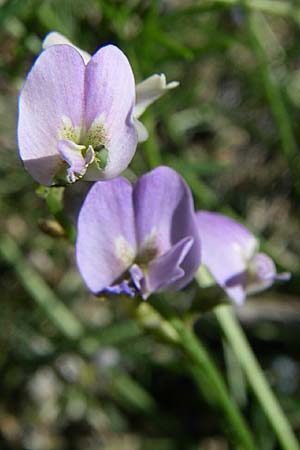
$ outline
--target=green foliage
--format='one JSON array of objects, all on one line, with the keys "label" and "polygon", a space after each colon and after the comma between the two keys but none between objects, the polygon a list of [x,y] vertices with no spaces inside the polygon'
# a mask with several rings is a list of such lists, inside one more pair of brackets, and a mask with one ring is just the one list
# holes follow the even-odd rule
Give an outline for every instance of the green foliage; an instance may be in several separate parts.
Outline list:
[{"label": "green foliage", "polygon": [[[281,268],[293,272],[292,282],[253,298],[237,312],[268,378],[296,432],[300,434],[299,357],[300,286],[299,195],[300,159],[299,155],[300,117],[299,33],[300,9],[296,1],[260,0],[147,1],[143,0],[3,0],[0,4],[0,132],[1,136],[0,203],[1,217],[0,262],[1,266],[0,363],[0,449],[63,450],[127,450],[222,450],[236,448],[221,417],[215,413],[213,395],[200,395],[197,388],[198,372],[191,364],[188,373],[181,373],[186,360],[178,348],[166,346],[162,336],[152,337],[131,318],[136,304],[125,299],[94,299],[85,289],[74,264],[74,225],[64,212],[62,188],[36,190],[36,185],[20,164],[15,143],[15,127],[18,92],[28,69],[41,48],[41,41],[48,32],[55,29],[89,52],[110,41],[119,45],[128,56],[138,81],[154,73],[166,73],[168,80],[179,80],[181,85],[151,107],[142,118],[151,138],[139,147],[131,167],[134,174],[138,175],[160,164],[171,165],[183,175],[192,189],[197,207],[224,211],[246,223],[262,240],[262,245]],[[257,448],[265,450],[278,448],[271,428],[243,377],[234,355],[223,352],[222,337],[211,307],[223,294],[211,286],[201,290],[195,284],[175,296],[165,296],[163,300],[188,322],[194,313],[201,314],[194,329],[213,354],[217,364],[227,375],[232,395],[242,407],[255,436]],[[194,338],[184,334],[187,342]]]}]

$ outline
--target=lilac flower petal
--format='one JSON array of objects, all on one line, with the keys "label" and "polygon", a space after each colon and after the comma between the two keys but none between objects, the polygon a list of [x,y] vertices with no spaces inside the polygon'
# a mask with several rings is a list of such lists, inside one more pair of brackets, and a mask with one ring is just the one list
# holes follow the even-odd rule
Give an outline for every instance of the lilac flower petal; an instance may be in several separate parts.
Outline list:
[{"label": "lilac flower petal", "polygon": [[114,284],[132,264],[136,253],[136,245],[132,198],[132,187],[128,181],[120,177],[109,181],[95,183],[89,192],[84,202],[78,217],[76,251],[76,259],[79,270],[89,289],[94,293],[98,293]]},{"label": "lilac flower petal", "polygon": [[141,291],[144,285],[145,281],[144,273],[143,273],[141,269],[137,264],[133,264],[129,270],[130,275],[133,283],[137,291]]},{"label": "lilac flower petal", "polygon": [[86,68],[85,91],[85,124],[87,131],[98,117],[103,117],[104,128],[107,135],[107,141],[104,146],[108,149],[108,164],[102,172],[102,178],[111,178],[120,174],[129,164],[135,152],[137,144],[137,134],[133,119],[133,109],[135,102],[135,90],[134,77],[129,63],[123,52],[113,45],[108,45],[101,48],[93,55]]},{"label": "lilac flower petal", "polygon": [[86,165],[88,165],[92,163],[95,157],[95,153],[93,147],[89,145],[86,151],[84,158]]},{"label": "lilac flower petal", "polygon": [[84,63],[78,52],[68,45],[51,46],[39,56],[28,75],[20,95],[19,106],[18,131],[18,141],[20,156],[31,175],[39,182],[46,185],[51,185],[53,177],[59,169],[60,163],[57,147],[58,132],[62,125],[63,117],[70,119],[74,127],[81,126],[83,107],[84,74],[85,68]]},{"label": "lilac flower petal", "polygon": [[128,282],[123,280],[120,284],[118,284],[108,287],[105,288],[104,291],[110,294],[117,294],[115,295],[125,294],[131,297],[134,297],[136,292],[135,293],[135,289],[129,286]]},{"label": "lilac flower petal", "polygon": [[253,269],[259,278],[263,280],[274,280],[276,277],[277,273],[275,265],[272,259],[265,254],[263,253],[257,253],[251,261]]},{"label": "lilac flower petal", "polygon": [[291,280],[292,276],[290,272],[283,272],[281,273],[277,273],[275,279],[275,280],[282,281],[287,281]]},{"label": "lilac flower petal", "polygon": [[[64,140],[59,140],[57,145],[59,153],[63,160],[68,163],[70,167],[69,174],[73,173],[75,177],[75,174],[81,176],[85,173],[86,167],[86,162],[81,152],[86,147],[84,146],[78,145],[71,141],[66,139],[62,139]],[[73,183],[76,180],[72,181]]]},{"label": "lilac flower petal", "polygon": [[[185,237],[167,251],[167,252],[150,262],[147,273],[147,291],[143,293],[145,298],[153,292],[161,290],[164,288],[171,288],[178,289],[176,282],[184,277],[185,273],[181,265],[191,249],[193,242],[193,238],[189,237]],[[181,285],[182,288],[185,285]]]},{"label": "lilac flower petal", "polygon": [[156,252],[158,256],[162,255],[184,238],[190,237],[193,238],[193,244],[181,265],[185,275],[176,282],[176,289],[179,289],[187,284],[193,277],[200,264],[200,240],[194,210],[193,200],[190,190],[180,175],[173,170],[167,167],[161,166],[144,175],[138,180],[133,193],[136,222],[137,238],[140,252],[146,248],[151,253]]},{"label": "lilac flower petal", "polygon": [[[23,160],[24,165],[27,170],[36,181],[41,184],[46,186],[50,186],[52,184],[53,178],[60,168],[61,167],[62,161],[58,153],[52,155],[46,156],[42,156],[38,157],[34,156],[30,159]],[[21,158],[22,158],[21,152],[20,154]],[[20,150],[20,144],[19,147]]]},{"label": "lilac flower petal", "polygon": [[78,51],[82,57],[86,65],[88,63],[91,58],[91,55],[85,51],[74,45],[70,40],[60,33],[58,32],[53,31],[53,32],[48,33],[43,41],[42,46],[43,44],[43,49],[45,49],[51,46],[56,45],[60,45],[65,44],[71,46]]},{"label": "lilac flower petal", "polygon": [[207,267],[217,282],[237,304],[241,304],[245,300],[246,276],[248,263],[253,256],[257,247],[257,240],[247,229],[233,220],[221,214],[202,211],[197,214],[198,227],[202,245],[202,261]]},{"label": "lilac flower petal", "polygon": [[290,279],[290,274],[288,273],[277,274],[276,268],[274,262],[270,257],[263,253],[257,253],[254,257],[250,263],[249,272],[246,289],[248,294],[253,294],[261,291],[271,286],[275,280],[281,280],[286,281]]}]

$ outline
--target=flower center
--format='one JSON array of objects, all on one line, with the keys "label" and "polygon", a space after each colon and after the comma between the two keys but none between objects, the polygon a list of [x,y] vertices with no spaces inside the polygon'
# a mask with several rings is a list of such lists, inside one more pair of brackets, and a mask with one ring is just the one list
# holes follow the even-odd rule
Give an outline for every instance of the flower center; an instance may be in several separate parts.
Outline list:
[{"label": "flower center", "polygon": [[109,161],[109,152],[107,148],[108,138],[105,129],[104,116],[100,115],[92,124],[86,132],[82,127],[75,127],[69,117],[63,117],[61,126],[58,135],[58,151],[62,159],[63,163],[58,173],[56,174],[55,181],[61,183],[67,182],[72,183],[83,177],[86,173],[90,165],[100,171],[105,169]]},{"label": "flower center", "polygon": [[144,269],[146,269],[148,264],[160,254],[157,236],[157,232],[155,228],[153,228],[149,234],[144,240],[144,241],[139,250],[138,254],[136,258],[136,264],[137,264]]},{"label": "flower center", "polygon": [[159,247],[157,241],[157,233],[154,228],[148,236],[147,236],[137,253],[123,237],[120,235],[116,241],[116,254],[125,270],[118,280],[116,280],[114,284],[107,289],[108,292],[118,294],[122,293],[133,297],[137,293],[143,295],[147,290],[147,272],[149,263],[159,255]]}]

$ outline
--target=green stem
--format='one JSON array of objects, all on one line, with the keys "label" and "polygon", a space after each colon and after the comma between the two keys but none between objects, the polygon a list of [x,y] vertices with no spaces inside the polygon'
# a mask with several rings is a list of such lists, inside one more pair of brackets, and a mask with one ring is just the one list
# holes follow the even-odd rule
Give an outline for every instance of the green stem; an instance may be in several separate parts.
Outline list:
[{"label": "green stem", "polygon": [[147,129],[150,136],[151,134],[151,139],[147,139],[143,144],[143,147],[146,155],[149,168],[152,169],[162,164],[162,159],[160,154],[159,145],[155,129],[155,123],[154,118],[151,113],[147,113],[143,119],[143,123]]},{"label": "green stem", "polygon": [[67,216],[64,211],[63,194],[64,196],[64,187],[52,187],[47,189],[47,193],[45,197],[47,206],[49,210],[53,215],[58,222],[63,228],[68,239],[70,243],[75,244],[76,238],[76,228],[72,222]]},{"label": "green stem", "polygon": [[191,330],[178,318],[173,316],[166,319],[160,312],[161,308],[156,302],[150,302],[140,304],[138,315],[139,322],[147,329],[163,337],[170,343],[181,349],[189,359],[190,364],[189,368],[196,382],[197,386],[206,400],[221,411],[235,441],[245,450],[254,450],[256,449],[252,435],[248,427],[233,400],[231,399],[224,381],[217,367],[207,351],[201,342]]},{"label": "green stem", "polygon": [[230,306],[219,306],[214,311],[216,317],[226,337],[246,375],[249,383],[252,389],[260,403],[281,445],[284,450],[299,450],[299,444],[281,407],[271,389],[257,360],[247,340],[243,331]]}]

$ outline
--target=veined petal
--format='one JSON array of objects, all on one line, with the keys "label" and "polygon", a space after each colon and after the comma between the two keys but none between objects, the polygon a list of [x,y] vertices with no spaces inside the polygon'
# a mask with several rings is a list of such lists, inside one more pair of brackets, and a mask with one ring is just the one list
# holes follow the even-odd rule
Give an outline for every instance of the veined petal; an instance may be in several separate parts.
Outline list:
[{"label": "veined petal", "polygon": [[151,261],[148,267],[146,279],[146,291],[142,293],[144,298],[146,298],[153,292],[161,290],[165,288],[173,288],[178,289],[175,282],[184,277],[185,273],[181,265],[191,249],[193,242],[193,238],[189,237],[186,237],[173,246],[165,253]]},{"label": "veined petal", "polygon": [[95,183],[89,192],[83,204],[78,217],[76,251],[77,266],[88,288],[94,293],[98,293],[116,283],[119,277],[131,266],[136,254],[136,245],[132,198],[132,188],[129,182],[123,178],[119,177],[109,181]]},{"label": "veined petal", "polygon": [[91,55],[87,52],[81,49],[75,45],[67,38],[59,32],[54,31],[49,33],[48,33],[43,41],[42,45],[43,49],[45,49],[51,46],[56,45],[60,45],[64,44],[68,45],[72,47],[78,51],[82,57],[86,65],[88,63],[91,58]]},{"label": "veined petal", "polygon": [[221,214],[203,211],[196,214],[202,246],[202,262],[208,269],[217,282],[237,304],[241,304],[245,299],[246,293],[245,293],[247,278],[248,263],[254,255],[258,245],[256,238],[244,227],[232,219]]},{"label": "veined petal", "polygon": [[83,111],[83,97],[85,64],[77,51],[68,45],[51,46],[40,54],[27,77],[19,98],[18,141],[20,156],[30,174],[41,184],[50,185],[54,176],[60,167],[61,160],[57,148],[57,141],[59,137],[59,131],[66,116],[75,128],[81,126]]},{"label": "veined petal", "polygon": [[113,45],[108,45],[101,48],[93,55],[86,68],[85,89],[85,126],[88,131],[98,116],[102,117],[106,135],[106,141],[104,144],[108,151],[108,161],[106,167],[100,172],[103,179],[113,178],[121,173],[129,164],[135,152],[137,144],[137,134],[133,119],[133,109],[135,101],[135,92],[134,77],[129,63],[123,52]]},{"label": "veined petal", "polygon": [[188,237],[193,238],[193,245],[181,264],[184,273],[183,277],[176,281],[174,288],[179,289],[187,284],[194,276],[200,264],[200,240],[197,227],[192,196],[190,190],[180,175],[172,169],[167,167],[161,166],[146,174],[140,178],[135,186],[133,196],[136,221],[137,238],[140,252],[146,251],[146,253],[154,255],[152,259],[167,252],[181,240]]},{"label": "veined petal", "polygon": [[159,98],[169,90],[175,88],[179,85],[179,81],[173,81],[169,83],[166,83],[166,78],[164,74],[154,74],[136,85],[136,104],[134,110],[134,114],[135,118],[139,118],[144,112],[147,107]]}]

